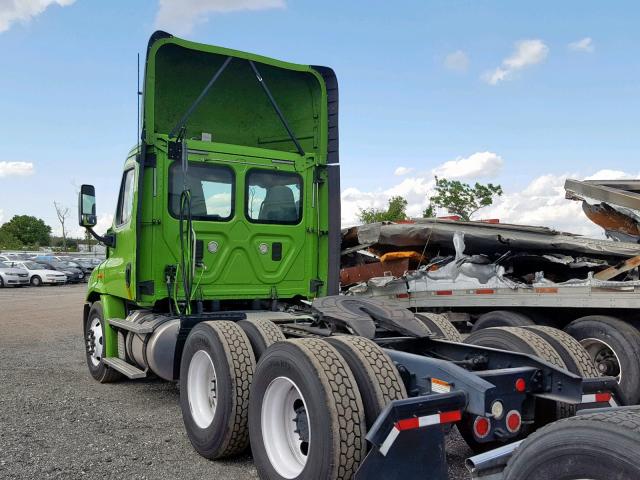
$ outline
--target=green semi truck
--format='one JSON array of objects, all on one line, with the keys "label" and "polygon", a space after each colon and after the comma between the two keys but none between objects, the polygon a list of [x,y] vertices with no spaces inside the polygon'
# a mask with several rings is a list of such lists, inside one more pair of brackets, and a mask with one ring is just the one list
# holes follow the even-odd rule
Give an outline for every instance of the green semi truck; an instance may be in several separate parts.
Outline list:
[{"label": "green semi truck", "polygon": [[[339,295],[340,218],[337,79],[331,68],[292,64],[252,54],[182,40],[158,31],[149,40],[145,68],[141,139],[126,158],[113,225],[103,237],[92,231],[97,222],[95,188],[83,184],[79,197],[79,222],[107,247],[107,259],[91,273],[83,317],[87,364],[91,375],[101,383],[154,376],[180,384],[180,403],[187,434],[197,453],[213,460],[240,453],[250,446],[260,479],[329,479],[420,478],[447,479],[444,437],[454,423],[478,455],[468,461],[475,478],[536,479],[608,478],[604,472],[620,472],[619,478],[640,478],[640,460],[629,452],[640,445],[637,410],[608,408],[624,401],[614,377],[598,377],[587,353],[553,329],[543,332],[515,328],[508,332],[528,345],[528,354],[462,343],[455,328],[441,315],[412,313],[392,302]],[[577,409],[602,406],[607,412],[573,416]],[[566,438],[585,433],[578,445]],[[523,441],[537,427],[540,431]]]}]

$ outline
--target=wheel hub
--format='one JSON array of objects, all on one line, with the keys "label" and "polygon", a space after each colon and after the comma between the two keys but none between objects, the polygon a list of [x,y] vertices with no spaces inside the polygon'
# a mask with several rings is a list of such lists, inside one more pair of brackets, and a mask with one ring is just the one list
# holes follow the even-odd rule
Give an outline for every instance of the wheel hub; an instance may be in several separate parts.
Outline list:
[{"label": "wheel hub", "polygon": [[191,415],[197,426],[203,429],[208,427],[213,421],[217,406],[217,378],[215,369],[210,355],[205,350],[199,350],[193,356],[189,364],[187,379],[187,392]]},{"label": "wheel hub", "polygon": [[309,452],[311,433],[308,408],[298,387],[291,379],[284,377],[277,377],[268,386],[263,397],[261,413],[261,428],[264,445],[271,464],[280,476],[289,479],[297,477],[304,470]]},{"label": "wheel hub", "polygon": [[599,373],[604,376],[611,376],[616,377],[618,383],[621,381],[622,371],[619,359],[614,350],[606,343],[599,339],[590,338],[579,341],[587,351],[593,360]]},{"label": "wheel hub", "polygon": [[103,355],[103,343],[102,326],[99,318],[96,317],[92,320],[87,333],[86,343],[87,353],[91,362],[95,366],[99,365]]}]

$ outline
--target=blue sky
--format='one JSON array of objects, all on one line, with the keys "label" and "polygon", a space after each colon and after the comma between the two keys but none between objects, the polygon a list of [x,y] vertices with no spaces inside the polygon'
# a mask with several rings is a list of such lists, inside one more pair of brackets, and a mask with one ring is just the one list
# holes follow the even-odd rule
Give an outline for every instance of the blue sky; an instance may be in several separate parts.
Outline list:
[{"label": "blue sky", "polygon": [[[640,5],[636,2],[567,1],[561,2],[451,1],[378,1],[356,2],[285,0],[165,0],[159,1],[21,0],[19,12],[11,2],[0,0],[0,132],[0,222],[16,214],[35,214],[55,227],[54,199],[75,209],[76,184],[95,183],[103,225],[115,208],[115,198],[124,157],[136,140],[136,54],[144,51],[148,37],[158,26],[193,40],[245,50],[299,63],[330,65],[336,70],[340,83],[342,184],[344,204],[343,223],[351,223],[358,208],[384,204],[391,194],[406,195],[415,215],[425,205],[434,173],[470,181],[501,182],[506,195],[480,216],[542,224],[587,233],[597,232],[580,213],[579,205],[562,199],[564,177],[638,176],[640,149],[640,63],[638,59]],[[8,162],[31,162],[30,167]]]}]

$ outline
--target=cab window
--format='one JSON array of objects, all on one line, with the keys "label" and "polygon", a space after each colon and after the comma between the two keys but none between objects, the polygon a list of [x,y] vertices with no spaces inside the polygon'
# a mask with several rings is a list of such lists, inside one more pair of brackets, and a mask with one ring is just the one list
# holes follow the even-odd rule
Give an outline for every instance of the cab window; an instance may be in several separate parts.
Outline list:
[{"label": "cab window", "polygon": [[225,166],[201,163],[190,162],[185,176],[182,171],[181,164],[175,162],[169,169],[169,208],[171,215],[177,218],[180,216],[180,197],[185,187],[191,191],[191,215],[193,219],[219,221],[229,220],[233,214],[234,175],[232,170]]},{"label": "cab window", "polygon": [[129,169],[124,172],[120,190],[116,215],[116,225],[121,226],[128,223],[131,217],[133,206],[134,180],[134,169]]},{"label": "cab window", "polygon": [[301,195],[302,187],[301,176],[295,173],[254,169],[248,172],[246,179],[246,215],[248,220],[255,223],[286,224],[298,224],[302,217]]}]

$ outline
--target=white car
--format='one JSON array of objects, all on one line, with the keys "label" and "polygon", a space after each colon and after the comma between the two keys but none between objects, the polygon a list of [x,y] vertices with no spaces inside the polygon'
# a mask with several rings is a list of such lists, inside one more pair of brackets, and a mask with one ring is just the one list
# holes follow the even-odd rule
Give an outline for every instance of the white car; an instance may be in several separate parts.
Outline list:
[{"label": "white car", "polygon": [[67,280],[67,276],[62,272],[49,269],[45,266],[39,263],[31,261],[19,261],[17,262],[11,262],[14,267],[26,270],[29,278],[29,283],[33,286],[40,286],[43,284],[65,284]]},{"label": "white car", "polygon": [[23,269],[8,263],[0,261],[0,287],[12,286],[21,287],[29,284],[28,273]]}]

